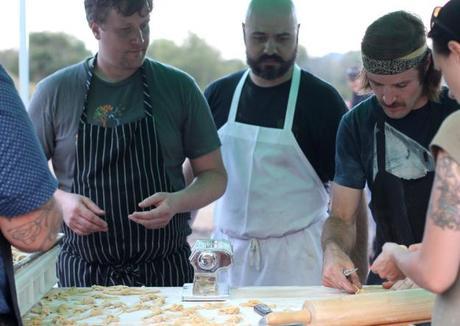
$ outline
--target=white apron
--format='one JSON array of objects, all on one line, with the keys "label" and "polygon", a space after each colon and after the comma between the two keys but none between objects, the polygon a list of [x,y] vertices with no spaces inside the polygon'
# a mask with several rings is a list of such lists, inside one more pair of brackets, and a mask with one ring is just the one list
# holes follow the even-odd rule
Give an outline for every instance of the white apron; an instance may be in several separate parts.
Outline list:
[{"label": "white apron", "polygon": [[234,93],[227,123],[218,130],[222,145],[221,149],[228,176],[227,192],[216,202],[214,209],[215,231],[214,237],[227,239],[232,243],[234,252],[234,261],[228,273],[228,280],[231,286],[292,285],[321,285],[322,255],[320,237],[323,223],[327,215],[328,195],[321,181],[296,141],[292,128],[300,80],[300,69],[296,64],[294,68],[285,120],[283,129],[270,128],[241,123],[235,121],[240,95],[249,71],[244,73]]}]

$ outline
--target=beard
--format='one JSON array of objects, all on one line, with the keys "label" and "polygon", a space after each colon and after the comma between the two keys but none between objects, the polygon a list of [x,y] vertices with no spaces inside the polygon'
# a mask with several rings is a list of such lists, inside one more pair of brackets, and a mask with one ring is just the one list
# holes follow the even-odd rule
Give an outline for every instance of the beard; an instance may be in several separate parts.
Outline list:
[{"label": "beard", "polygon": [[[263,54],[257,58],[252,58],[247,52],[247,63],[253,73],[257,76],[266,80],[274,80],[282,76],[294,65],[296,58],[297,52],[297,48],[289,59],[285,60],[277,54],[269,55]],[[277,65],[267,65],[264,63],[268,61],[273,61],[279,64]]]}]

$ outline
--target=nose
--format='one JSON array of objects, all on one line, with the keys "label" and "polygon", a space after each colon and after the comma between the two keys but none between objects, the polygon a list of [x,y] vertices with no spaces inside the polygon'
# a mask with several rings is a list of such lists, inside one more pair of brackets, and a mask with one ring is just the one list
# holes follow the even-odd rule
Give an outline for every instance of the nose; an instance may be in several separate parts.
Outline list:
[{"label": "nose", "polygon": [[383,102],[385,105],[389,105],[393,104],[396,100],[396,96],[392,92],[388,90],[384,90],[382,98]]},{"label": "nose", "polygon": [[276,44],[270,37],[265,44],[264,50],[264,54],[265,53],[269,55],[275,54],[277,50]]},{"label": "nose", "polygon": [[143,44],[145,40],[144,35],[142,29],[138,28],[135,32],[133,36],[132,41],[135,44]]}]

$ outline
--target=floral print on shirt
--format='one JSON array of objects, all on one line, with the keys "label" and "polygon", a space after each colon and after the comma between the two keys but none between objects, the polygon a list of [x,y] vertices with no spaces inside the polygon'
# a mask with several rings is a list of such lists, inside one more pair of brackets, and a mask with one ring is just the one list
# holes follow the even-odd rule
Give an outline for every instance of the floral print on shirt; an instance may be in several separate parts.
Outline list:
[{"label": "floral print on shirt", "polygon": [[106,128],[109,127],[117,126],[121,124],[121,120],[120,118],[126,110],[124,107],[115,107],[109,104],[105,104],[107,105],[102,105],[97,107],[94,115],[94,120],[102,126]]}]

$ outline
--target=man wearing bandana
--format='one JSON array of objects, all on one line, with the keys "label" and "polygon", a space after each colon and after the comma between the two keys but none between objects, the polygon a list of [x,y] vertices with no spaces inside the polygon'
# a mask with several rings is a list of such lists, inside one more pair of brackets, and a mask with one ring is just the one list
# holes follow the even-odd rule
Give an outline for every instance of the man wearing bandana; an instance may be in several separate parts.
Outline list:
[{"label": "man wearing bandana", "polygon": [[228,185],[225,193],[215,206],[215,237],[227,239],[232,243],[234,251],[234,261],[229,272],[229,281],[232,286],[267,285],[320,285],[322,254],[320,244],[320,237],[323,224],[326,218],[329,199],[325,186],[334,176],[335,137],[340,119],[347,109],[343,100],[333,87],[295,65],[299,28],[292,0],[252,0],[249,5],[243,30],[248,65],[250,69],[234,73],[211,84],[205,92],[214,117],[222,144],[223,159],[228,173]]},{"label": "man wearing bandana", "polygon": [[[443,120],[459,106],[447,96],[447,90],[440,91],[440,74],[434,68],[431,51],[426,44],[425,29],[420,19],[406,12],[396,11],[379,18],[368,27],[361,44],[363,67],[363,87],[371,89],[375,94],[344,116],[340,124],[337,137],[335,177],[332,192],[331,212],[323,230],[322,243],[324,253],[322,285],[343,289],[351,293],[356,291],[367,278],[367,284],[377,284],[383,282],[373,272],[367,277],[368,264],[366,251],[367,233],[366,221],[363,214],[364,202],[362,194],[366,181],[371,191],[371,209],[377,226],[374,250],[375,257],[380,253],[382,245],[389,241],[408,246],[422,241],[427,207],[434,175],[434,161],[428,147]],[[358,272],[346,277],[344,270],[356,268]],[[385,282],[383,286],[390,287],[393,283]]]}]

